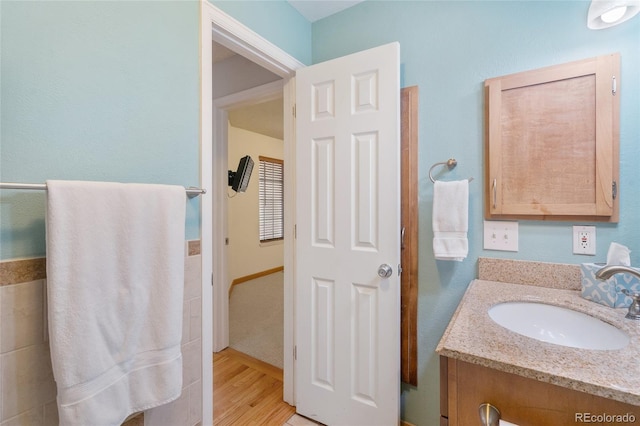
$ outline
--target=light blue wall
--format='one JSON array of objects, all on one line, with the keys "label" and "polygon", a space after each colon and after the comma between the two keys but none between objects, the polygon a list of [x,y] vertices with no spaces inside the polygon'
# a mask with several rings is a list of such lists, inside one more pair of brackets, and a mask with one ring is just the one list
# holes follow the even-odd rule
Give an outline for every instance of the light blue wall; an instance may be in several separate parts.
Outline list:
[{"label": "light blue wall", "polygon": [[[3,182],[43,183],[47,179],[94,180],[177,184],[186,186],[199,184],[199,8],[198,2],[78,2],[74,1],[12,2],[2,1],[1,30],[1,89],[0,178]],[[3,190],[0,196],[0,259],[44,255],[45,193]],[[195,199],[187,203],[186,238],[199,238],[199,201]]]},{"label": "light blue wall", "polygon": [[[313,63],[394,41],[401,42],[402,86],[419,86],[419,165],[420,258],[419,307],[419,387],[403,387],[403,419],[420,426],[438,425],[439,411],[439,380],[438,359],[434,350],[468,284],[477,275],[477,260],[479,256],[508,258],[577,264],[586,261],[605,261],[609,242],[616,241],[631,247],[633,264],[640,264],[640,229],[637,222],[640,209],[640,74],[640,16],[618,27],[599,31],[587,30],[586,19],[589,3],[584,1],[423,1],[417,2],[368,1],[313,24]],[[622,64],[621,107],[621,208],[620,223],[616,225],[597,225],[597,257],[572,255],[571,235],[573,223],[520,221],[519,253],[488,251],[482,250],[483,183],[483,81],[488,78],[605,54],[620,51]],[[433,186],[426,175],[431,164],[451,157],[459,159],[458,167],[446,179],[475,177],[470,189],[469,257],[462,263],[435,261],[431,245],[431,217]]]},{"label": "light blue wall", "polygon": [[[199,184],[199,45],[200,7],[197,1],[0,1],[0,180],[5,182],[41,183],[48,179],[96,180],[177,184],[187,186]],[[265,2],[214,1],[215,5],[304,63],[311,63],[311,24],[286,2],[282,0]],[[0,196],[0,260],[45,255],[44,192],[3,190]],[[190,239],[199,238],[199,200],[193,199],[187,203],[186,237]]]},{"label": "light blue wall", "polygon": [[295,9],[288,2],[281,0],[259,0],[255,1],[221,0],[208,0],[220,9],[294,57],[304,64],[311,64],[311,24]]}]

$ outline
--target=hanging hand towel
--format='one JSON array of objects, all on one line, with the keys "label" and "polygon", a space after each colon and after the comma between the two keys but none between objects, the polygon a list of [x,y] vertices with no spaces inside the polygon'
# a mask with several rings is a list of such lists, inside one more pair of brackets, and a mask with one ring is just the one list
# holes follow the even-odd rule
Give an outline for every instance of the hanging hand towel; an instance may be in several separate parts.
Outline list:
[{"label": "hanging hand towel", "polygon": [[468,224],[468,180],[448,182],[436,181],[434,185],[433,213],[432,222],[434,235],[433,248],[436,259],[462,261],[468,255],[468,242],[467,238]]},{"label": "hanging hand towel", "polygon": [[128,415],[172,401],[180,395],[182,386],[182,363],[181,348],[184,272],[185,189],[179,186],[93,182],[47,181],[47,289],[51,354],[53,370],[58,392],[57,397],[60,425],[95,426],[120,425]]}]

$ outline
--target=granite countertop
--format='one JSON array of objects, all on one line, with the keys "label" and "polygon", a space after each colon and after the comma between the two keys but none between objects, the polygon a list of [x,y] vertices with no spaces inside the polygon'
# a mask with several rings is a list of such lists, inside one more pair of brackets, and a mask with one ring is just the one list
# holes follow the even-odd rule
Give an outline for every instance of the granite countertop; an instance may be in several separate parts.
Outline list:
[{"label": "granite countertop", "polygon": [[[628,308],[614,309],[583,299],[579,291],[474,279],[468,288],[436,349],[437,354],[484,366],[630,404],[640,406],[640,323],[624,318]],[[540,341],[517,334],[495,323],[488,315],[489,308],[495,304],[509,301],[523,301],[538,302],[567,307],[590,315],[618,327],[630,336],[630,342],[625,348],[618,350],[592,350],[571,348]]]}]

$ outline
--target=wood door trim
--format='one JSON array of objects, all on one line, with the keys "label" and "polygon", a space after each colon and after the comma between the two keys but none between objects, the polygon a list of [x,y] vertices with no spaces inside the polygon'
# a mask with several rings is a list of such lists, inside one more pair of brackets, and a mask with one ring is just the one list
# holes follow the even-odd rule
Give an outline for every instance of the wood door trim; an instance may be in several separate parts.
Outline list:
[{"label": "wood door trim", "polygon": [[401,225],[405,231],[401,249],[401,376],[402,382],[417,386],[417,309],[418,287],[418,163],[418,85],[401,89]]}]

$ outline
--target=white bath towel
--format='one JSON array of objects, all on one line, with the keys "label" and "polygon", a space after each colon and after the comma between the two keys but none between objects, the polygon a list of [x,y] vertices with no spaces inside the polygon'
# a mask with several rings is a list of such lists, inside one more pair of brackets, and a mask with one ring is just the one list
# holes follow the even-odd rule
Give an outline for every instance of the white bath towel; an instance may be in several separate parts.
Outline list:
[{"label": "white bath towel", "polygon": [[47,289],[50,342],[53,371],[56,383],[60,425],[94,426],[120,425],[128,415],[172,401],[180,395],[182,386],[182,359],[180,346],[182,329],[184,266],[185,189],[178,186],[93,182],[47,181]]},{"label": "white bath towel", "polygon": [[468,255],[468,241],[467,237],[468,225],[468,201],[469,195],[468,180],[447,182],[437,181],[434,184],[434,190],[432,224],[434,233],[433,246],[435,258],[439,260],[447,260],[462,261]]}]

